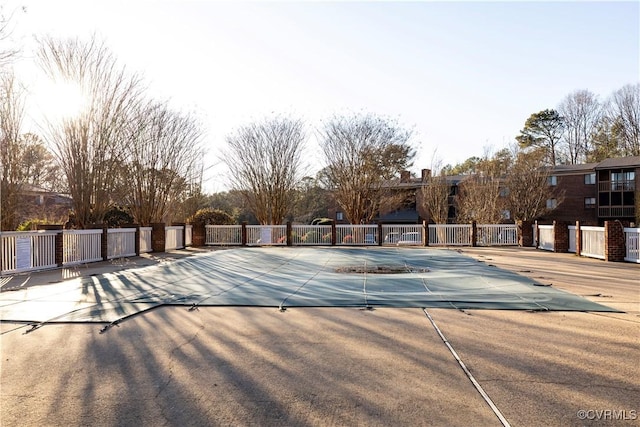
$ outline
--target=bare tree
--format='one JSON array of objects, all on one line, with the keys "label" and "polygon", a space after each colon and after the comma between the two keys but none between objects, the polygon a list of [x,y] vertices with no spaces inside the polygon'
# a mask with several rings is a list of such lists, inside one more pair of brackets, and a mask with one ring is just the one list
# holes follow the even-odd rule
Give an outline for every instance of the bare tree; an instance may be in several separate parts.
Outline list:
[{"label": "bare tree", "polygon": [[446,224],[448,219],[449,211],[449,199],[451,192],[451,185],[444,174],[436,176],[431,176],[421,188],[421,197],[422,209],[429,215],[429,220],[439,224]]},{"label": "bare tree", "polygon": [[[517,221],[531,221],[555,209],[563,200],[564,194],[558,192],[547,182],[550,175],[550,169],[544,165],[547,153],[543,150],[528,152],[518,152],[515,156],[515,160],[505,180],[505,186],[508,191],[506,205],[513,219]],[[555,199],[555,205],[547,202]]]},{"label": "bare tree", "polygon": [[563,117],[565,126],[563,138],[565,142],[569,156],[569,163],[575,164],[584,162],[589,154],[594,150],[592,140],[601,115],[602,107],[596,95],[587,90],[578,90],[566,96],[559,106],[558,110],[559,114]]},{"label": "bare tree", "polygon": [[3,46],[0,49],[0,70],[12,62],[21,51],[16,47],[10,47],[11,42],[12,28],[11,27],[15,11],[6,16],[2,5],[0,5],[0,46]]},{"label": "bare tree", "polygon": [[123,169],[124,148],[127,144],[127,125],[133,118],[140,99],[141,83],[137,76],[128,74],[124,67],[120,67],[114,57],[105,46],[94,38],[85,43],[78,39],[58,40],[48,38],[40,41],[38,56],[40,65],[53,80],[71,82],[78,85],[87,99],[87,108],[76,116],[64,118],[56,122],[49,121],[49,130],[45,138],[51,147],[66,177],[69,191],[73,199],[74,209],[78,224],[81,228],[93,222],[102,222],[105,213],[114,202],[113,198],[115,189],[120,179],[118,175]]},{"label": "bare tree", "polygon": [[633,85],[629,84],[616,91],[611,97],[610,102],[610,116],[614,123],[614,126],[621,146],[620,150],[624,156],[636,156],[640,155],[640,83]]},{"label": "bare tree", "polygon": [[327,165],[324,174],[327,188],[332,192],[337,203],[343,210],[346,217],[351,223],[370,222],[381,209],[388,210],[391,206],[401,204],[405,195],[399,195],[393,186],[388,185],[391,180],[411,165],[415,152],[409,143],[411,132],[399,127],[395,121],[372,115],[356,115],[349,117],[336,117],[327,123],[321,133],[321,145]]},{"label": "bare tree", "polygon": [[[196,120],[188,114],[180,114],[172,110],[164,103],[152,102],[140,108],[129,124],[130,133],[125,151],[126,157],[124,181],[122,183],[125,187],[121,194],[127,205],[131,207],[131,211],[135,220],[142,225],[148,225],[155,222],[170,222],[177,213],[178,209],[186,199],[198,194],[200,190],[202,149],[200,128]],[[199,207],[195,204],[192,212],[182,212],[181,217],[191,216]]]},{"label": "bare tree", "polygon": [[24,117],[24,92],[20,90],[15,79],[12,74],[1,74],[0,79],[0,135],[1,139],[0,154],[1,185],[0,189],[1,201],[0,205],[1,229],[14,231],[18,224],[21,196],[26,179],[22,166],[23,146],[20,137],[21,128]]},{"label": "bare tree", "polygon": [[301,154],[306,139],[302,120],[277,117],[246,125],[227,137],[228,150],[225,154],[225,160],[230,172],[230,178],[233,189],[241,193],[251,211],[256,217],[260,224],[281,224],[294,205],[296,187],[300,178],[301,166]]},{"label": "bare tree", "polygon": [[460,191],[457,196],[457,202],[458,212],[457,219],[459,223],[470,223],[474,221],[481,224],[492,224],[499,223],[503,218],[504,207],[500,193],[500,180],[496,177],[476,175],[467,178],[459,184]]}]

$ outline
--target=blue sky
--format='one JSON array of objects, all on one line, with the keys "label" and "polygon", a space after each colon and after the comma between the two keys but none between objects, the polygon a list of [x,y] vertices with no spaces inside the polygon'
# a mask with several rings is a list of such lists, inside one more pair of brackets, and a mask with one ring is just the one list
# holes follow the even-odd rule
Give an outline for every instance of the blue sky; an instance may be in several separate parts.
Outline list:
[{"label": "blue sky", "polygon": [[[218,164],[225,136],[244,123],[276,112],[306,119],[310,133],[331,115],[364,111],[390,116],[414,131],[414,142],[419,149],[413,171],[430,166],[434,155],[445,163],[455,164],[489,149],[495,151],[511,143],[530,114],[546,108],[555,108],[565,96],[577,89],[589,89],[603,99],[625,84],[640,82],[640,2],[627,2],[287,2],[141,1],[10,0],[8,5],[25,5],[27,13],[17,13],[14,37],[26,47],[21,70],[26,79],[36,79],[29,69],[32,34],[87,37],[96,32],[130,70],[143,73],[152,95],[170,99],[174,107],[196,112],[205,125],[208,169],[205,190],[216,191],[226,187],[225,170]],[[312,137],[309,144],[310,173],[322,166],[319,151]]]}]

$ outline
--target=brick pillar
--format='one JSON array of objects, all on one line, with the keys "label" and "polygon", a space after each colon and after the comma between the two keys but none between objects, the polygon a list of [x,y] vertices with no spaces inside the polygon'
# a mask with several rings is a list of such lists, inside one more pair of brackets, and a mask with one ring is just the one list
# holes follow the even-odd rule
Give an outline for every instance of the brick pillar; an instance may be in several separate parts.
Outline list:
[{"label": "brick pillar", "polygon": [[55,262],[58,267],[63,267],[63,252],[64,248],[63,237],[63,225],[47,225],[41,224],[36,226],[38,230],[59,231],[55,236]]},{"label": "brick pillar", "polygon": [[623,224],[619,221],[605,221],[605,261],[619,262],[624,261],[625,253],[625,237],[623,229]]},{"label": "brick pillar", "polygon": [[248,235],[247,234],[247,222],[242,222],[241,225],[241,244],[242,246],[246,246],[247,244]]},{"label": "brick pillar", "polygon": [[108,228],[107,224],[102,226],[101,248],[101,253],[103,261],[107,261],[108,259]]},{"label": "brick pillar", "polygon": [[554,252],[567,253],[569,248],[569,241],[568,224],[564,222],[560,221],[553,221],[554,245]]},{"label": "brick pillar", "polygon": [[334,246],[336,245],[337,237],[337,230],[335,221],[332,221],[331,224],[331,245]]},{"label": "brick pillar", "polygon": [[424,225],[424,232],[425,237],[424,242],[425,242],[425,246],[429,246],[429,234],[430,236],[429,229],[429,225],[428,221],[425,220],[423,223]]},{"label": "brick pillar", "polygon": [[206,242],[206,227],[204,223],[198,223],[192,224],[192,246],[196,247],[200,247],[205,246]]},{"label": "brick pillar", "polygon": [[534,245],[533,238],[533,223],[530,221],[517,221],[517,225],[518,243],[520,247],[530,247]]},{"label": "brick pillar", "polygon": [[580,221],[576,221],[575,235],[576,249],[576,255],[579,256],[581,255],[582,245],[581,234],[580,225]]},{"label": "brick pillar", "polygon": [[292,246],[293,241],[292,234],[292,225],[291,221],[287,221],[286,224],[286,245],[288,246]]},{"label": "brick pillar", "polygon": [[152,223],[151,226],[152,227],[151,240],[152,252],[164,252],[166,245],[166,240],[165,223]]},{"label": "brick pillar", "polygon": [[472,247],[476,247],[477,245],[477,225],[476,221],[472,221],[471,228],[471,245]]}]

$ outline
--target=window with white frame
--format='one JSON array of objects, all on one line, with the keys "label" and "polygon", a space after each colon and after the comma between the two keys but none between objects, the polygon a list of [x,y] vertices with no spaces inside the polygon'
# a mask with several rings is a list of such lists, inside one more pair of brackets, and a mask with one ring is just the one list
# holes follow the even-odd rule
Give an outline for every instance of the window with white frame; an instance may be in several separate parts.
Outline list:
[{"label": "window with white frame", "polygon": [[596,198],[594,197],[588,197],[584,199],[584,207],[588,209],[591,209],[596,207]]},{"label": "window with white frame", "polygon": [[343,220],[343,213],[341,212],[337,212],[336,215],[336,219],[339,221]]},{"label": "window with white frame", "polygon": [[596,184],[596,173],[590,173],[584,175],[584,183],[588,185],[592,185]]}]

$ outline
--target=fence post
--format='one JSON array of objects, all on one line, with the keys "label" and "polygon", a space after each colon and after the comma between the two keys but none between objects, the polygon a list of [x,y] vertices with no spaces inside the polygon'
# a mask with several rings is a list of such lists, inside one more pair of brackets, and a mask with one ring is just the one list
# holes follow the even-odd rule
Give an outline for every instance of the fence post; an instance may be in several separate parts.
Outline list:
[{"label": "fence post", "polygon": [[472,247],[476,247],[477,245],[477,223],[474,219],[471,224],[471,245]]},{"label": "fence post", "polygon": [[564,253],[568,252],[569,247],[568,224],[564,222],[560,221],[553,221],[554,252]]},{"label": "fence post", "polygon": [[108,225],[104,224],[102,225],[101,246],[101,254],[103,262],[108,260]]},{"label": "fence post", "polygon": [[604,225],[605,241],[605,261],[618,262],[624,261],[626,247],[625,237],[622,222],[615,220],[617,221],[605,221]]},{"label": "fence post", "polygon": [[292,225],[291,221],[287,221],[286,224],[286,245],[288,246],[292,246]]},{"label": "fence post", "polygon": [[192,246],[197,247],[201,247],[205,246],[206,240],[206,226],[204,222],[197,222],[192,224]]},{"label": "fence post", "polygon": [[534,227],[535,231],[534,236],[535,236],[534,243],[534,247],[537,249],[539,246],[540,239],[539,234],[539,225],[537,219],[534,223]]},{"label": "fence post", "polygon": [[151,234],[151,244],[153,252],[164,252],[166,245],[166,238],[165,223],[152,223],[151,225],[152,229]]},{"label": "fence post", "polygon": [[331,224],[331,245],[334,246],[336,245],[337,237],[337,229],[335,221],[332,221]]},{"label": "fence post", "polygon": [[524,221],[520,220],[515,224],[517,225],[518,243],[520,247],[529,247],[533,246],[533,223],[530,221]]},{"label": "fence post", "polygon": [[245,221],[241,223],[241,246],[246,246],[248,237],[247,234],[247,222]]},{"label": "fence post", "polygon": [[577,256],[581,256],[582,244],[580,225],[580,221],[576,221],[575,235],[576,249],[576,254]]},{"label": "fence post", "polygon": [[430,243],[429,240],[430,238],[429,225],[428,221],[425,220],[424,222],[425,238],[425,246],[427,246],[428,247]]}]

